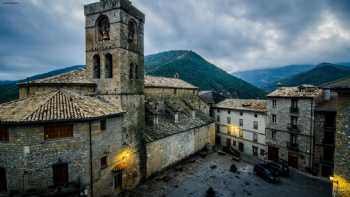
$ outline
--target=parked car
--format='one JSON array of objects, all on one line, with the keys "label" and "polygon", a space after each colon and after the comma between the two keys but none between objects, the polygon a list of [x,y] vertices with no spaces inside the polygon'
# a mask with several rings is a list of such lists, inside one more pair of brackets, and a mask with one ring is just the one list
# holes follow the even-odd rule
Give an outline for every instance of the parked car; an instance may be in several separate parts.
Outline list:
[{"label": "parked car", "polygon": [[265,180],[270,183],[276,183],[280,182],[280,180],[278,176],[270,170],[268,168],[266,165],[267,164],[263,164],[259,163],[261,164],[256,164],[254,167],[254,173],[258,176],[259,176]]},{"label": "parked car", "polygon": [[277,172],[279,176],[289,176],[289,169],[288,165],[284,164],[286,163],[278,162],[267,162],[266,165],[271,171],[273,171]]}]

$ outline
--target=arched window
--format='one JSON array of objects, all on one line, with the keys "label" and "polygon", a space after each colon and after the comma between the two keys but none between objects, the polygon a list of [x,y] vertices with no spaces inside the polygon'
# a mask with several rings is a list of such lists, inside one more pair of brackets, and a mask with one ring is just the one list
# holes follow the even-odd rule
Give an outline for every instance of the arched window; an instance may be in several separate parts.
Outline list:
[{"label": "arched window", "polygon": [[97,54],[93,56],[93,78],[100,78],[100,59],[99,54],[98,56]]},{"label": "arched window", "polygon": [[128,24],[128,42],[130,43],[134,42],[136,33],[136,22],[134,20],[130,20]]},{"label": "arched window", "polygon": [[133,72],[134,68],[133,70],[134,65],[135,64],[131,63],[129,69],[129,79],[133,79],[134,75],[133,77],[134,73],[133,74],[134,70]]},{"label": "arched window", "polygon": [[135,76],[134,74],[136,80],[137,78],[138,80],[138,66],[139,65],[135,64]]},{"label": "arched window", "polygon": [[105,78],[113,78],[113,62],[112,55],[108,53],[108,54],[105,55]]},{"label": "arched window", "polygon": [[110,25],[108,17],[104,15],[102,15],[97,19],[96,24],[97,36],[99,41],[106,40],[110,40],[109,33],[110,29]]}]

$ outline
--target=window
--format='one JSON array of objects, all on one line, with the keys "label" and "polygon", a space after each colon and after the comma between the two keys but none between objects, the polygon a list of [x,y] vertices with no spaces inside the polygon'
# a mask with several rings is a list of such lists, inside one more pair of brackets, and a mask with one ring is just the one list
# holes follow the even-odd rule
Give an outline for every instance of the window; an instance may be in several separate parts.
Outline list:
[{"label": "window", "polygon": [[254,117],[257,118],[258,116],[258,114],[254,114]]},{"label": "window", "polygon": [[100,130],[102,131],[106,130],[106,120],[100,120]]},{"label": "window", "polygon": [[272,122],[275,123],[277,122],[277,118],[275,114],[273,114],[272,117]]},{"label": "window", "polygon": [[275,130],[271,130],[271,138],[274,140],[276,140],[276,135],[277,131]]},{"label": "window", "polygon": [[265,150],[264,149],[260,149],[260,154],[261,156],[265,156]]},{"label": "window", "polygon": [[96,54],[96,55],[93,56],[93,78],[98,79],[100,78],[100,56]]},{"label": "window", "polygon": [[234,140],[232,140],[232,146],[236,146],[236,141]]},{"label": "window", "polygon": [[294,134],[290,134],[290,143],[293,145],[297,144],[297,136]]},{"label": "window", "polygon": [[122,176],[123,172],[122,174],[123,171],[121,170],[119,170],[115,172],[113,180],[114,184],[113,183],[114,189],[121,189],[122,187],[122,180],[123,180]]},{"label": "window", "polygon": [[220,122],[220,117],[221,116],[217,115],[217,122]]},{"label": "window", "polygon": [[177,89],[174,89],[174,92],[173,92],[175,96],[177,93]]},{"label": "window", "polygon": [[228,138],[226,140],[226,146],[229,147],[231,146],[231,140],[232,139]]},{"label": "window", "polygon": [[258,147],[254,146],[252,146],[253,154],[253,156],[258,156]]},{"label": "window", "polygon": [[138,79],[138,66],[139,65],[135,64],[135,70],[134,68],[135,74],[134,73],[135,79]]},{"label": "window", "polygon": [[136,22],[134,20],[130,20],[128,24],[128,42],[130,43],[134,42],[135,38],[136,30]]},{"label": "window", "polygon": [[134,78],[133,74],[134,76],[134,69],[133,71],[134,67],[134,65],[132,62],[129,66],[129,78],[130,80]]},{"label": "window", "polygon": [[240,112],[240,116],[243,116],[243,112]]},{"label": "window", "polygon": [[291,106],[293,109],[297,109],[298,107],[298,100],[296,99],[292,99],[291,102]]},{"label": "window", "polygon": [[253,121],[253,127],[256,131],[258,128],[258,121]]},{"label": "window", "polygon": [[257,133],[253,133],[253,140],[254,142],[258,142],[258,137]]},{"label": "window", "polygon": [[64,138],[69,137],[73,137],[73,125],[66,125],[62,124],[64,125],[48,125],[44,127],[44,136],[45,140],[52,139]]},{"label": "window", "polygon": [[221,110],[217,109],[217,113],[221,112],[219,111]]},{"label": "window", "polygon": [[239,119],[239,126],[242,127],[243,127],[243,119]]},{"label": "window", "polygon": [[239,151],[242,152],[244,151],[244,144],[241,142],[239,142]]},{"label": "window", "polygon": [[105,55],[105,78],[112,78],[113,76],[113,64],[112,55],[108,53],[108,54]]},{"label": "window", "polygon": [[97,34],[98,38],[96,38],[100,41],[106,40],[110,40],[109,33],[110,29],[110,25],[108,17],[104,15],[101,15],[97,20],[96,24],[97,26]]},{"label": "window", "polygon": [[227,117],[227,124],[231,124],[231,117]]},{"label": "window", "polygon": [[7,127],[1,126],[0,127],[0,141],[9,141],[9,132]]},{"label": "window", "polygon": [[228,110],[228,114],[231,114],[231,112],[232,111]]},{"label": "window", "polygon": [[100,161],[100,169],[104,169],[108,167],[107,158],[107,156],[105,156],[101,158]]},{"label": "window", "polygon": [[297,126],[298,118],[294,116],[291,116],[291,126],[294,128],[298,127]]},{"label": "window", "polygon": [[272,101],[272,107],[275,108],[276,108],[277,101],[274,99]]}]

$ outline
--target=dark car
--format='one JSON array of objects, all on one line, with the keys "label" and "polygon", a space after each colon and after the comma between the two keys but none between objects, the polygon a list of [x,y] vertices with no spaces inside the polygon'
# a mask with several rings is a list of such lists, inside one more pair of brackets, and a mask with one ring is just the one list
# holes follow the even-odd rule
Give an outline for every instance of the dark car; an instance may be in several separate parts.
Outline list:
[{"label": "dark car", "polygon": [[278,162],[267,162],[266,165],[266,167],[272,171],[277,172],[279,176],[289,176],[289,169],[288,165],[284,164],[286,163]]},{"label": "dark car", "polygon": [[278,183],[280,181],[278,176],[270,170],[267,168],[266,164],[256,164],[254,167],[254,173],[258,176],[259,176],[265,180],[270,183]]}]

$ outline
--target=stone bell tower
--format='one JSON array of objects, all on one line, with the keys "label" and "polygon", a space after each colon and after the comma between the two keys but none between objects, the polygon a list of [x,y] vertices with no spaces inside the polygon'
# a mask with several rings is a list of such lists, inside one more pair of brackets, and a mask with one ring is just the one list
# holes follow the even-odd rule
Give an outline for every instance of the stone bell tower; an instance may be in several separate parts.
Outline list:
[{"label": "stone bell tower", "polygon": [[100,2],[91,4],[85,6],[86,26],[86,61],[88,76],[97,83],[97,94],[105,95],[116,94],[143,94],[144,64],[143,28],[145,19],[144,14],[134,7],[129,0],[101,0]]},{"label": "stone bell tower", "polygon": [[102,97],[109,101],[120,102],[122,109],[126,112],[123,117],[123,124],[121,126],[127,138],[125,147],[120,148],[127,148],[133,151],[133,154],[137,155],[131,165],[126,168],[123,177],[123,183],[126,189],[134,187],[145,174],[145,164],[146,160],[145,145],[143,142],[143,134],[145,121],[144,114],[144,28],[145,17],[143,13],[133,6],[129,0],[100,0],[100,2],[89,4],[84,7],[86,23],[86,70],[88,74],[88,78],[94,81],[97,85],[96,96]]}]

